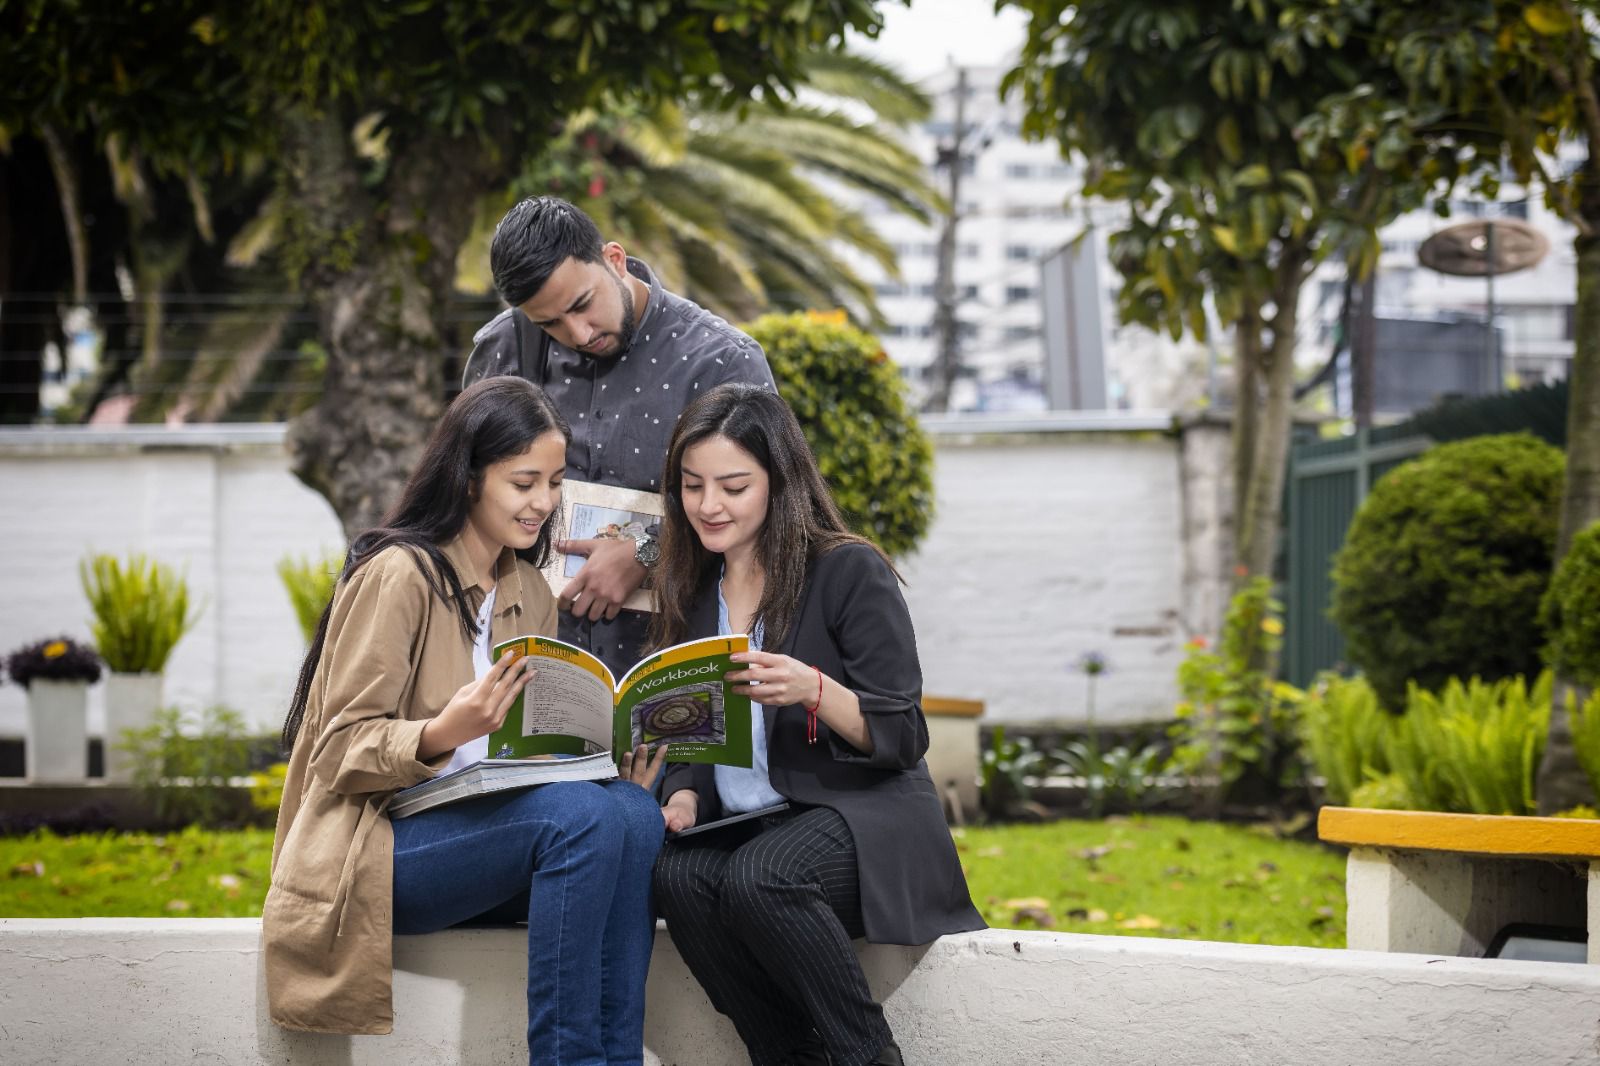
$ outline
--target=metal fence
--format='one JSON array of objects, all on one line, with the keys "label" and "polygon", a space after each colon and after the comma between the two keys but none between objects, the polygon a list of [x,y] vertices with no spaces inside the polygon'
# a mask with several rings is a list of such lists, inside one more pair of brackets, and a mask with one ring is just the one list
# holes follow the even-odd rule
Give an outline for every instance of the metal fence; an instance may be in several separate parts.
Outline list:
[{"label": "metal fence", "polygon": [[1301,444],[1292,448],[1288,473],[1287,576],[1285,595],[1286,632],[1282,672],[1285,680],[1300,687],[1309,683],[1317,672],[1339,666],[1344,658],[1344,640],[1328,615],[1332,596],[1331,567],[1356,511],[1376,481],[1393,468],[1425,451],[1433,442],[1407,423],[1359,432],[1349,437]]}]

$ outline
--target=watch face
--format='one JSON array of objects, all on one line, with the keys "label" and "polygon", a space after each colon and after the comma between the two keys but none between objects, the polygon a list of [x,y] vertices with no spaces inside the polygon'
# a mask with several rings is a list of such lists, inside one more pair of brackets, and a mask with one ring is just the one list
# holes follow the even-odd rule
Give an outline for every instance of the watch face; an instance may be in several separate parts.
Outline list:
[{"label": "watch face", "polygon": [[652,566],[659,560],[660,548],[658,542],[653,539],[645,539],[639,541],[636,546],[636,560],[647,567]]}]

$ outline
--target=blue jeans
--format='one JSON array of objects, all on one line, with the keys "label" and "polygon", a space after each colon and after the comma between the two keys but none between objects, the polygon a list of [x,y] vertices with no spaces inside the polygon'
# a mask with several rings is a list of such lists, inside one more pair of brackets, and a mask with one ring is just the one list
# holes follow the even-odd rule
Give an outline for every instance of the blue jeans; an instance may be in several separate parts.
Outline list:
[{"label": "blue jeans", "polygon": [[528,1040],[531,1061],[542,1066],[613,1066],[642,1063],[644,992],[654,933],[650,894],[652,866],[663,841],[664,822],[653,796],[633,783],[561,782],[441,807],[394,823],[394,931],[399,934],[428,933],[474,920],[528,921]]}]

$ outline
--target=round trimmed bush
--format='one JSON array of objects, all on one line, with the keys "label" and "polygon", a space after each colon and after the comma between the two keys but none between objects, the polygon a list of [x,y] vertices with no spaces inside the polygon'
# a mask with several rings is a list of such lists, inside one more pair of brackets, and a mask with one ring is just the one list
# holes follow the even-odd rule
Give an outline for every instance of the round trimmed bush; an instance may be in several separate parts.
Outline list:
[{"label": "round trimmed bush", "polygon": [[932,446],[905,400],[904,389],[894,367],[875,338],[847,323],[843,315],[814,313],[766,314],[743,327],[764,349],[781,395],[791,406],[816,457],[820,471],[852,530],[874,541],[887,553],[896,557],[912,550],[927,530],[933,513]]},{"label": "round trimmed bush", "polygon": [[1441,445],[1384,475],[1359,509],[1334,564],[1333,617],[1346,639],[1348,659],[1366,674],[1386,708],[1403,708],[1407,680],[1434,691],[1452,677],[1478,676],[1487,680],[1540,671],[1542,639],[1538,623],[1540,602],[1550,578],[1564,466],[1563,453],[1525,433],[1482,437]]},{"label": "round trimmed bush", "polygon": [[1546,655],[1550,666],[1560,675],[1592,688],[1600,686],[1600,523],[1595,523],[1576,535],[1567,554],[1556,568],[1542,606],[1541,620],[1549,637]]}]

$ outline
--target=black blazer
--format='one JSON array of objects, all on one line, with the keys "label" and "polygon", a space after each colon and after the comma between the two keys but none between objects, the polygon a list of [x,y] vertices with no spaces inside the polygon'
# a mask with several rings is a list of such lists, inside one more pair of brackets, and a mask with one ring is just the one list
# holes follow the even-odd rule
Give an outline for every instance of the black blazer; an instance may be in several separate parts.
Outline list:
[{"label": "black blazer", "polygon": [[[811,561],[797,621],[783,648],[767,648],[815,666],[856,693],[875,746],[870,756],[854,748],[819,722],[817,744],[807,743],[804,706],[765,707],[769,777],[774,790],[796,804],[834,808],[845,820],[856,844],[862,910],[867,940],[878,943],[923,944],[943,934],[986,927],[972,903],[936,790],[923,759],[929,737],[921,706],[921,674],[910,616],[893,571],[873,548],[847,543]],[[666,775],[664,795],[687,788],[699,793],[699,822],[723,816],[710,765],[675,764]],[[717,625],[716,574],[695,594],[686,640],[716,634]]]}]

